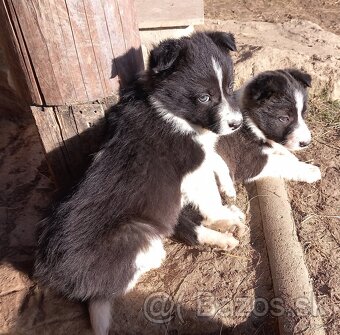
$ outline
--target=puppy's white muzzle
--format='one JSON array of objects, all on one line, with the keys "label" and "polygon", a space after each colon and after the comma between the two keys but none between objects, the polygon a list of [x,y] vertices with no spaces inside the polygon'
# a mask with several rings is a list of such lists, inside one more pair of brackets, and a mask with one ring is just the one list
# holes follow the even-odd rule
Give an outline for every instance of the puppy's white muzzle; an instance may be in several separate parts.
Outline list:
[{"label": "puppy's white muzzle", "polygon": [[311,142],[311,133],[302,117],[299,121],[298,126],[294,129],[292,133],[288,135],[285,147],[292,151],[296,151],[301,150],[307,147]]},{"label": "puppy's white muzzle", "polygon": [[230,134],[236,130],[239,129],[242,123],[243,119],[242,115],[240,111],[231,109],[231,108],[227,102],[225,101],[222,105],[219,112],[220,116],[220,134],[222,135],[226,135]]}]

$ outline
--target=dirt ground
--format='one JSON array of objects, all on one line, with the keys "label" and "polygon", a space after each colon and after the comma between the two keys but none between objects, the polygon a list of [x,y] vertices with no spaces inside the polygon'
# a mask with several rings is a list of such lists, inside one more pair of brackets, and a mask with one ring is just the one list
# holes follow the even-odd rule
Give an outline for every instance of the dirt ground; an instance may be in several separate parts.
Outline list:
[{"label": "dirt ground", "polygon": [[336,0],[313,0],[309,1],[303,0],[272,0],[268,1],[262,0],[205,0],[205,18],[225,20],[250,21],[279,22],[284,22],[293,19],[299,19],[311,21],[318,24],[325,29],[340,35],[339,15],[340,11],[340,2]]},{"label": "dirt ground", "polygon": [[320,167],[322,172],[322,180],[316,184],[289,183],[288,191],[299,238],[304,250],[306,262],[313,281],[314,288],[328,334],[340,334],[340,265],[339,261],[340,251],[340,231],[339,227],[340,219],[340,104],[326,103],[314,98],[311,107],[309,121],[313,134],[313,143],[307,151],[299,154],[301,160],[312,162]]},{"label": "dirt ground", "polygon": [[[166,241],[167,259],[161,268],[146,275],[132,292],[122,299],[115,302],[112,334],[265,334],[278,334],[276,319],[269,313],[262,313],[267,301],[274,297],[272,283],[254,188],[250,185],[246,188],[239,186],[238,206],[247,212],[250,223],[250,232],[241,240],[241,246],[230,253],[207,247],[189,247],[171,240]],[[37,132],[33,120],[28,117],[2,117],[0,121],[0,254],[0,334],[37,335],[91,334],[86,307],[76,302],[70,302],[52,292],[41,288],[31,279],[35,242],[34,232],[37,222],[42,219],[55,191],[46,164]],[[323,180],[316,184],[289,183],[289,193],[300,240],[304,248],[307,262],[328,334],[335,335],[340,333],[339,313],[340,293],[339,244],[340,238],[338,225],[340,189],[340,106],[319,96],[311,102],[309,121],[313,134],[313,145],[299,155],[301,159],[313,162],[321,167]],[[206,18],[279,22],[296,18],[308,19],[340,35],[340,29],[336,18],[340,9],[340,3],[335,1],[273,1],[269,3],[261,1],[228,1],[206,0],[205,5]],[[6,115],[20,115],[21,107],[16,104],[8,104],[8,95],[3,88],[0,92],[0,115],[12,108]]]}]

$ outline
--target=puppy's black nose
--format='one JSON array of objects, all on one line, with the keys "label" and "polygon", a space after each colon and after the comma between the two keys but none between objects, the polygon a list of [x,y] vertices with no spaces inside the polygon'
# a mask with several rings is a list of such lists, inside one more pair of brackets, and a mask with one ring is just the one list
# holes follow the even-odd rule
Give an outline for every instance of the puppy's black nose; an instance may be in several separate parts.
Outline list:
[{"label": "puppy's black nose", "polygon": [[239,128],[241,126],[242,122],[243,121],[239,121],[233,120],[235,121],[228,122],[229,127],[233,130],[235,130]]},{"label": "puppy's black nose", "polygon": [[303,141],[299,142],[299,146],[302,147],[307,147],[310,143],[312,141],[308,140],[310,141]]}]

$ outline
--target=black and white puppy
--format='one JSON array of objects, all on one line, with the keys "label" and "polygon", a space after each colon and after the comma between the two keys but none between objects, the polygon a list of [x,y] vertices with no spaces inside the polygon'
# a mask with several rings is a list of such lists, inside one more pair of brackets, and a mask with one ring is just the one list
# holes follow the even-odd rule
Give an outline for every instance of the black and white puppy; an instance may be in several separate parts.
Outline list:
[{"label": "black and white puppy", "polygon": [[51,216],[40,225],[34,276],[43,284],[70,298],[88,302],[91,322],[96,335],[108,334],[110,326],[110,300],[132,289],[141,275],[153,268],[159,267],[165,257],[162,238],[172,234],[181,209],[182,180],[205,163],[205,151],[198,137],[208,132],[219,134],[229,134],[241,124],[242,117],[240,111],[231,107],[232,99],[233,65],[228,51],[236,49],[233,35],[221,32],[197,33],[192,36],[176,40],[165,40],[151,52],[148,69],[122,99],[113,117],[112,134],[97,155],[74,193],[57,207]]},{"label": "black and white puppy", "polygon": [[[236,132],[227,136],[221,136],[217,144],[217,152],[227,164],[233,180],[247,182],[266,177],[280,177],[290,180],[303,181],[311,183],[321,179],[320,169],[316,166],[299,161],[291,152],[305,148],[311,141],[311,134],[305,122],[305,118],[307,114],[307,89],[311,84],[311,76],[305,73],[294,69],[269,71],[259,74],[236,93],[244,118],[244,125]],[[175,237],[190,244],[211,244],[220,246],[225,237],[223,233],[218,237],[219,232],[215,232],[209,235],[202,222],[206,218],[197,209],[195,204],[189,204],[182,210],[176,230]],[[203,228],[205,235],[201,234]]]}]

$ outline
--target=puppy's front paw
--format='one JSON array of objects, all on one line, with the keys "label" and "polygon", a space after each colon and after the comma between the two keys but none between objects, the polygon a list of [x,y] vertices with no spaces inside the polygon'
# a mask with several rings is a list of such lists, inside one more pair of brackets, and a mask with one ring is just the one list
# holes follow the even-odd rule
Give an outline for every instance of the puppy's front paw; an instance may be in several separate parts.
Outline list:
[{"label": "puppy's front paw", "polygon": [[229,251],[233,249],[239,245],[239,242],[232,234],[228,233],[224,233],[223,236],[220,241],[220,245],[219,246],[223,249],[227,251]]},{"label": "puppy's front paw", "polygon": [[304,164],[304,172],[302,176],[302,181],[304,181],[308,183],[313,183],[319,180],[321,180],[321,173],[320,168],[311,164]]},{"label": "puppy's front paw", "polygon": [[236,198],[236,191],[233,184],[231,183],[224,183],[220,185],[220,192],[224,194],[229,197],[234,198]]},{"label": "puppy's front paw", "polygon": [[248,228],[244,223],[246,218],[245,214],[237,207],[235,205],[231,205],[229,208],[233,214],[233,219],[230,224],[229,230],[239,236],[242,236],[247,232]]},{"label": "puppy's front paw", "polygon": [[228,206],[228,207],[233,214],[233,216],[237,219],[241,221],[245,221],[245,215],[238,207],[234,205],[232,205]]},{"label": "puppy's front paw", "polygon": [[234,233],[239,236],[243,236],[249,228],[244,224],[245,220],[245,216],[243,212],[237,207],[234,205],[230,205],[232,206],[223,206],[225,213],[224,217],[220,219],[215,221],[211,224],[211,228],[215,230],[217,230],[221,232],[225,232],[228,231]]}]

